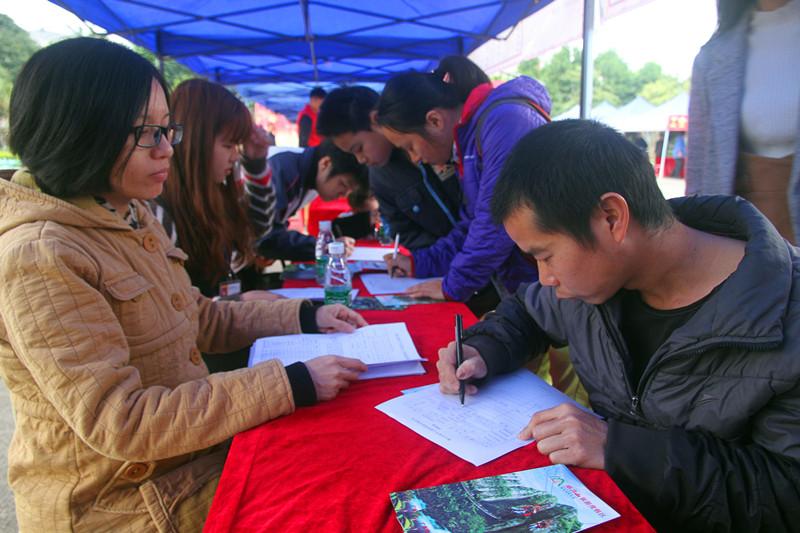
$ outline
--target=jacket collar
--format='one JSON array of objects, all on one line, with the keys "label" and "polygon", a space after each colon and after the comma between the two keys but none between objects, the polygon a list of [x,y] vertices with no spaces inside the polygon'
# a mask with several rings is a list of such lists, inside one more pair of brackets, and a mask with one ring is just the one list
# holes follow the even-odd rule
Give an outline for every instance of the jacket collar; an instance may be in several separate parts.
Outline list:
[{"label": "jacket collar", "polygon": [[[4,182],[2,196],[13,198],[16,204],[25,207],[3,216],[3,222],[0,226],[0,232],[20,224],[37,221],[52,221],[69,226],[114,229],[132,231],[131,227],[121,218],[103,207],[90,195],[62,199],[43,193],[34,178],[25,168],[16,172],[10,182]],[[140,219],[145,208],[141,202],[134,202]]]},{"label": "jacket collar", "polygon": [[[766,349],[783,341],[783,325],[793,284],[793,262],[796,258],[795,249],[782,238],[767,219],[751,204],[742,198],[727,196],[695,196],[670,200],[671,207],[681,222],[695,229],[746,241],[745,254],[738,267],[686,324],[674,332],[657,353],[676,353],[688,350],[699,351],[721,345],[756,347],[762,346]],[[618,298],[614,298],[613,308],[618,305]]]},{"label": "jacket collar", "polygon": [[474,88],[470,93],[463,107],[460,119],[457,127],[467,124],[475,113],[481,106],[489,96],[493,89],[493,85],[490,83],[484,83]]}]

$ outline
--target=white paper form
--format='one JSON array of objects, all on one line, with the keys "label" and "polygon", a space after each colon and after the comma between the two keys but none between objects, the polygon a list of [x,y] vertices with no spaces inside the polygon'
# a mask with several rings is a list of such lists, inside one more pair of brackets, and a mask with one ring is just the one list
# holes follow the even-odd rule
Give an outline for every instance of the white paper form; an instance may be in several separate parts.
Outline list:
[{"label": "white paper form", "polygon": [[411,375],[420,375],[425,373],[425,369],[419,361],[409,361],[407,362],[398,362],[375,366],[370,366],[366,372],[362,373],[359,377],[360,380],[366,380],[387,377],[393,377]]},{"label": "white paper form", "polygon": [[375,247],[355,246],[352,254],[346,259],[349,261],[377,261],[384,262],[384,256],[387,254],[392,254],[394,249],[393,248],[379,247]]},{"label": "white paper form", "polygon": [[[374,369],[373,375],[368,377],[384,377],[393,365],[399,362],[407,366],[410,361],[418,364],[421,360],[404,323],[392,323],[367,326],[358,329],[352,333],[314,334],[302,334],[260,338],[251,346],[249,366],[271,359],[278,358],[285,366],[299,361],[304,362],[321,355],[339,355],[358,359]],[[404,367],[412,373],[419,370],[413,365]]]},{"label": "white paper form", "polygon": [[393,294],[403,293],[409,288],[422,282],[443,278],[419,278],[397,277],[391,278],[388,273],[376,273],[372,274],[362,274],[361,278],[366,288],[372,295]]},{"label": "white paper form", "polygon": [[[318,287],[308,287],[306,288],[294,288],[272,289],[269,292],[283,296],[287,298],[302,298],[312,300],[324,300],[324,288]],[[356,298],[359,291],[358,289],[352,289],[350,294],[351,300]]]},{"label": "white paper form", "polygon": [[376,408],[422,436],[475,465],[479,466],[530,443],[517,438],[518,433],[526,426],[534,413],[566,402],[578,404],[527,370],[521,369],[514,373],[495,378],[475,395],[465,397],[465,405],[461,405],[458,396],[441,394],[437,383],[379,404]]}]

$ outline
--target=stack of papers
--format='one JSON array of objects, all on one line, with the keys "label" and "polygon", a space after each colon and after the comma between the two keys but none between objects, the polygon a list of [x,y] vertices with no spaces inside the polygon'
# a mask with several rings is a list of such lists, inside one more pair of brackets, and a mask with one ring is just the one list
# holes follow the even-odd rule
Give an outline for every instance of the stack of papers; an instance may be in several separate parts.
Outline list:
[{"label": "stack of papers", "polygon": [[366,271],[370,271],[379,272],[388,270],[386,262],[382,260],[380,261],[364,261],[360,260],[356,261],[352,261],[348,260],[347,265],[351,272],[351,273],[356,274]]},{"label": "stack of papers", "polygon": [[445,395],[440,392],[438,383],[405,391],[404,395],[380,404],[376,408],[422,436],[475,465],[479,466],[526,445],[531,441],[518,440],[517,435],[529,422],[534,413],[565,403],[580,405],[524,368],[514,373],[495,378],[480,389],[477,394],[467,396],[464,405],[460,404],[458,395]]},{"label": "stack of papers", "polygon": [[374,274],[362,274],[361,278],[366,288],[372,295],[395,294],[404,293],[409,288],[420,283],[431,280],[443,279],[441,278],[426,278],[390,277],[388,273],[376,273]]},{"label": "stack of papers", "polygon": [[359,359],[370,368],[359,377],[363,380],[384,377],[424,374],[425,370],[421,364],[422,359],[419,355],[404,323],[392,323],[367,326],[358,329],[353,333],[313,334],[302,334],[259,338],[250,349],[249,367],[264,361],[277,358],[285,365],[297,362],[304,362],[322,355],[338,355]]},{"label": "stack of papers", "polygon": [[387,254],[392,254],[394,250],[393,247],[385,248],[387,247],[375,247],[355,246],[352,254],[348,257],[348,261],[365,261],[384,262],[384,256]]}]

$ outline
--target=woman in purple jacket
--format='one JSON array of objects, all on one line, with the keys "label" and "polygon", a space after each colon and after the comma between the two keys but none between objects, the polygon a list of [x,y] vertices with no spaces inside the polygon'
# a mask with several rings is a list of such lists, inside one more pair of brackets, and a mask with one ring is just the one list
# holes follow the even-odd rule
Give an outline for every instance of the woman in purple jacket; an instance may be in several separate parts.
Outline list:
[{"label": "woman in purple jacket", "polygon": [[494,88],[485,74],[474,63],[460,56],[444,58],[434,73],[405,73],[388,80],[378,105],[377,121],[386,137],[396,146],[407,151],[415,163],[423,162],[433,165],[449,163],[455,156],[461,178],[464,195],[460,221],[449,233],[429,247],[416,250],[411,258],[399,255],[395,261],[387,256],[390,270],[420,277],[444,276],[443,280],[423,282],[408,290],[411,295],[465,301],[482,288],[493,286],[499,296],[515,290],[520,283],[534,281],[538,278],[535,265],[524,257],[501,225],[494,223],[490,214],[490,202],[496,182],[507,156],[520,138],[533,129],[549,121],[551,100],[544,86],[529,77],[520,77]]}]

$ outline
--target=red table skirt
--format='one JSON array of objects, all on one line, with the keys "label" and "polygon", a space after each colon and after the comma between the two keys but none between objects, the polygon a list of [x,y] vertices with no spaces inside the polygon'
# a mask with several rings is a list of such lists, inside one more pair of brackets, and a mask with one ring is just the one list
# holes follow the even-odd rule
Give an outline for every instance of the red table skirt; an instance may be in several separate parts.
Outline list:
[{"label": "red table skirt", "polygon": [[[454,315],[461,312],[468,327],[477,320],[460,302],[412,306],[404,311],[364,311],[364,316],[371,323],[405,321],[420,354],[427,358],[425,375],[400,377],[357,382],[334,399],[269,422],[241,434],[234,439],[205,528],[206,532],[253,531],[400,532],[389,498],[390,492],[430,486],[549,465],[550,461],[531,444],[478,468],[427,440],[375,409],[376,405],[399,395],[403,389],[437,382],[435,363],[438,349],[452,340]],[[604,471],[573,468],[579,479],[623,516],[599,527],[594,531],[649,531],[653,530]],[[365,292],[359,279],[355,285]]]},{"label": "red table skirt", "polygon": [[352,210],[345,198],[326,202],[317,196],[308,206],[308,213],[307,228],[308,234],[316,236],[319,231],[319,222],[327,220],[333,220],[343,213]]}]

